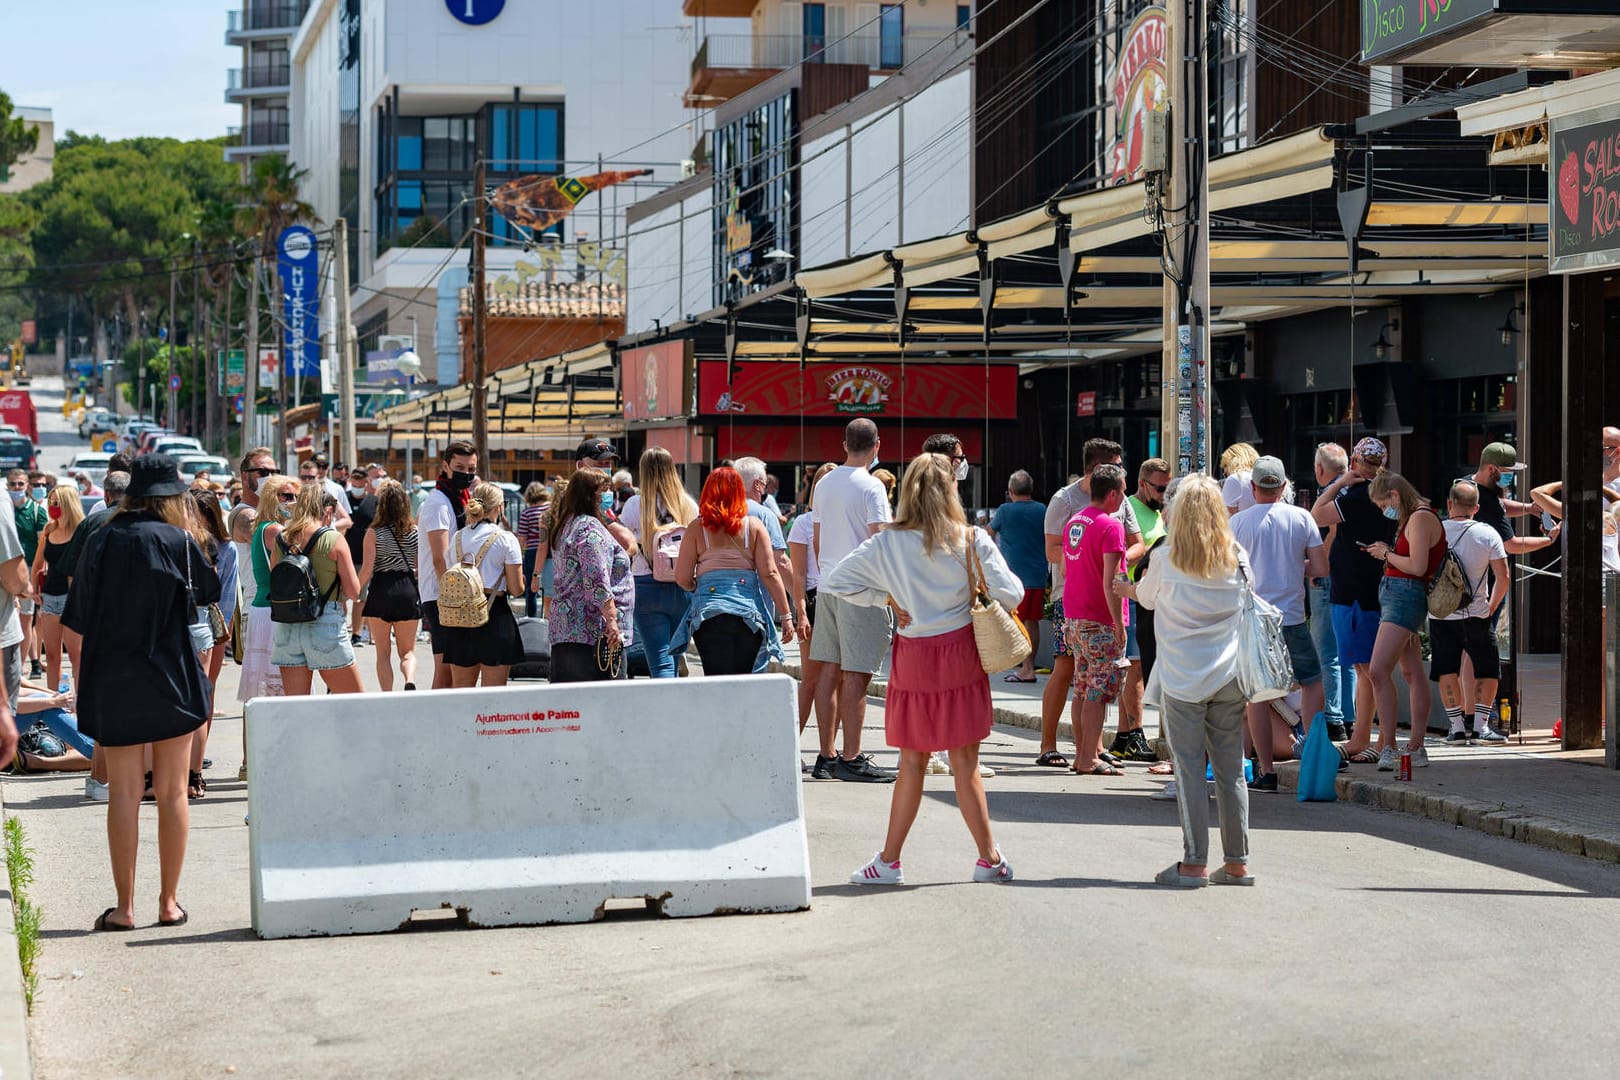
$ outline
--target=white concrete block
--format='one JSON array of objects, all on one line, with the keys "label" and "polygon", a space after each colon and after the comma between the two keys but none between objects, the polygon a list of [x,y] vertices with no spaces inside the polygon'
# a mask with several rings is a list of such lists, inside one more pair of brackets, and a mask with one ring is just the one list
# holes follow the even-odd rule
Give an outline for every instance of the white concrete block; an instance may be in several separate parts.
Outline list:
[{"label": "white concrete block", "polygon": [[794,683],[783,675],[550,685],[347,696],[255,699],[246,708],[253,930],[262,938],[379,932],[399,928],[415,911],[452,908],[472,925],[544,924],[598,919],[608,899],[646,897],[667,916],[801,910],[810,905],[810,878],[800,779]]}]

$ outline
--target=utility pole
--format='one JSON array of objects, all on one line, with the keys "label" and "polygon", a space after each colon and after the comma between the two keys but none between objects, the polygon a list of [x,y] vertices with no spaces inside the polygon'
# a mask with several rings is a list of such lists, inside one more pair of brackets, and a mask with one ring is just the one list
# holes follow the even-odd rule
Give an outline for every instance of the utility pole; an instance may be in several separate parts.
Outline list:
[{"label": "utility pole", "polygon": [[487,414],[487,389],[485,381],[486,347],[486,274],[485,270],[487,219],[487,201],[485,195],[485,164],[481,155],[475,163],[474,182],[474,223],[471,254],[472,314],[472,344],[471,401],[473,438],[480,468],[486,477],[491,473],[488,451]]},{"label": "utility pole", "polygon": [[333,223],[334,262],[333,285],[336,314],[334,333],[336,361],[339,366],[339,396],[340,448],[345,460],[358,465],[360,461],[357,445],[354,376],[355,363],[350,354],[354,344],[351,331],[346,220],[339,215]]},{"label": "utility pole", "polygon": [[[259,362],[259,323],[258,282],[262,255],[260,246],[256,241],[247,293],[247,309],[245,333],[244,380],[244,408],[240,449],[243,454],[258,444],[258,433],[256,399],[258,390]],[[281,454],[272,452],[279,465]]]},{"label": "utility pole", "polygon": [[1166,0],[1166,70],[1171,86],[1167,145],[1168,193],[1161,182],[1160,204],[1167,206],[1164,241],[1165,258],[1180,279],[1164,276],[1161,411],[1161,454],[1171,461],[1177,476],[1210,468],[1209,302],[1208,123],[1206,100],[1207,8],[1200,2],[1190,11],[1188,0]]},{"label": "utility pole", "polygon": [[176,315],[175,311],[177,300],[177,257],[171,256],[171,263],[167,339],[167,357],[165,385],[167,408],[165,419],[170,428],[178,429],[177,391],[172,387],[172,381],[176,371]]},{"label": "utility pole", "polygon": [[211,389],[208,378],[209,350],[205,339],[206,323],[203,319],[203,300],[201,288],[200,249],[200,239],[193,235],[193,327],[191,335],[191,353],[192,385],[190,397],[191,432],[194,437],[203,435],[203,419],[199,414],[199,396],[208,394]]}]

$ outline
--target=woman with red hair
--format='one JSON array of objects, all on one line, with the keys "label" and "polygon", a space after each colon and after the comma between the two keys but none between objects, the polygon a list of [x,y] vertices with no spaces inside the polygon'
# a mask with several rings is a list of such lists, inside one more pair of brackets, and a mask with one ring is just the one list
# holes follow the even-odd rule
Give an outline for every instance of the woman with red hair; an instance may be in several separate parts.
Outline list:
[{"label": "woman with red hair", "polygon": [[[779,641],[792,642],[791,609],[765,529],[750,517],[743,484],[737,470],[723,465],[708,476],[699,501],[699,518],[686,530],[676,562],[676,582],[695,595],[688,619],[671,644],[672,651],[683,649],[687,641],[695,639],[706,675],[747,674],[765,668],[762,658],[779,648]],[[764,601],[767,589],[779,615],[774,617]]]}]

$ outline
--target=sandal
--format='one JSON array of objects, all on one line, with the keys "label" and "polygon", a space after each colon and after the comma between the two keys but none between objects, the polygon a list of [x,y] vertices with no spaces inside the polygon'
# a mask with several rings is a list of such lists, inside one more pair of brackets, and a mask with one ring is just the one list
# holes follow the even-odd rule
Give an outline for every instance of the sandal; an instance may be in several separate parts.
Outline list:
[{"label": "sandal", "polygon": [[29,765],[26,752],[19,747],[15,750],[13,759],[6,771],[13,775],[28,775],[35,771]]},{"label": "sandal", "polygon": [[1353,764],[1377,764],[1379,757],[1378,752],[1369,746],[1349,755],[1344,759]]},{"label": "sandal", "polygon": [[1067,769],[1071,766],[1069,762],[1059,751],[1053,750],[1044,752],[1038,756],[1035,762],[1038,766],[1042,766]]},{"label": "sandal", "polygon": [[93,930],[121,932],[132,931],[136,927],[132,924],[125,924],[111,921],[109,917],[117,908],[109,907],[93,922]]},{"label": "sandal", "polygon": [[1032,676],[1026,679],[1018,677],[1016,674],[1008,674],[1004,676],[1004,682],[1010,683],[1031,684],[1037,681],[1036,677]]},{"label": "sandal", "polygon": [[203,797],[206,793],[206,783],[201,772],[191,770],[188,774],[188,799],[193,800]]},{"label": "sandal", "polygon": [[1077,775],[1106,776],[1125,776],[1124,770],[1118,768],[1099,759],[1089,770],[1082,770],[1077,768],[1073,770]]},{"label": "sandal", "polygon": [[174,919],[159,919],[158,925],[167,927],[171,927],[185,925],[188,921],[189,915],[183,907],[180,910],[180,915]]}]

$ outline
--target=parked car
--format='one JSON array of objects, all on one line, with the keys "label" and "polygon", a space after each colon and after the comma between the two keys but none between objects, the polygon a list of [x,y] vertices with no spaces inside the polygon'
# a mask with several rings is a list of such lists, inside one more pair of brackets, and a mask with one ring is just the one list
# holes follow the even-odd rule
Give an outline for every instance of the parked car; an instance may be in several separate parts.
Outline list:
[{"label": "parked car", "polygon": [[155,440],[148,453],[162,453],[177,457],[184,455],[199,455],[203,453],[201,442],[193,438],[180,436],[174,436]]},{"label": "parked car", "polygon": [[108,465],[112,455],[107,453],[86,451],[75,455],[64,471],[64,475],[71,475],[75,473],[82,473],[90,478],[93,484],[99,488],[108,470]]},{"label": "parked car", "polygon": [[81,438],[88,439],[100,433],[117,431],[116,420],[112,413],[104,407],[96,406],[86,410],[78,425],[79,434]]},{"label": "parked car", "polygon": [[142,432],[136,443],[136,454],[151,453],[158,442],[180,438],[178,434],[167,428],[157,427]]},{"label": "parked car", "polygon": [[11,435],[0,435],[0,472],[16,468],[32,470],[37,467],[34,444],[27,436]]},{"label": "parked car", "polygon": [[161,430],[157,425],[144,421],[132,421],[126,424],[120,437],[120,445],[126,450],[132,453],[138,452],[140,442],[144,435],[151,431]]},{"label": "parked car", "polygon": [[179,472],[182,479],[189,484],[199,470],[209,472],[210,480],[228,484],[231,478],[230,464],[225,458],[212,455],[177,455]]}]

